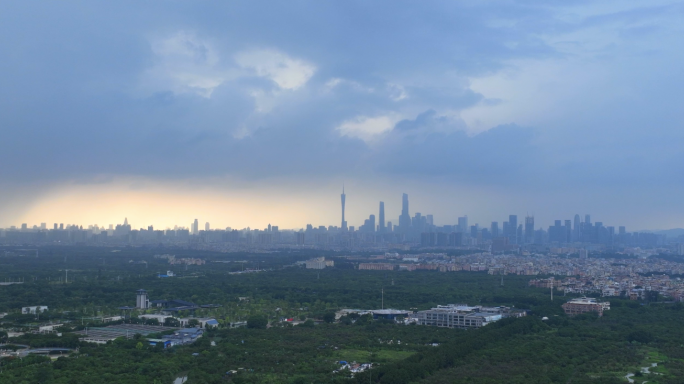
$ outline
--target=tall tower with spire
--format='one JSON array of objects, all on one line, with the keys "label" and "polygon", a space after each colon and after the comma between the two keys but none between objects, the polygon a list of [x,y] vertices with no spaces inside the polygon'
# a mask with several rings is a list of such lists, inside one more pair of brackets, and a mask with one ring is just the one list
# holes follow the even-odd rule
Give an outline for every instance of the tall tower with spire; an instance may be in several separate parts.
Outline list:
[{"label": "tall tower with spire", "polygon": [[342,231],[347,231],[347,223],[345,219],[345,209],[346,195],[344,189],[344,184],[343,186],[343,190],[341,196],[341,206],[342,214],[341,227]]}]

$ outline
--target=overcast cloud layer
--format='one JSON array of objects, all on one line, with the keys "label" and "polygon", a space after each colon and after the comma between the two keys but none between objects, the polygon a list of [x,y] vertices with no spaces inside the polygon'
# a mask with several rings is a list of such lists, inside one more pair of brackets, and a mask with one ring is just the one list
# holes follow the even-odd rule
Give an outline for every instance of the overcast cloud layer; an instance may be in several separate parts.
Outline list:
[{"label": "overcast cloud layer", "polygon": [[[93,183],[124,177],[168,182],[224,178],[262,186],[271,178],[296,183],[385,180],[396,195],[417,182],[445,191],[454,186],[484,191],[518,209],[544,210],[547,219],[570,214],[568,207],[592,209],[601,207],[603,214],[624,220],[630,208],[649,216],[648,225],[682,226],[671,214],[684,209],[684,128],[684,4],[676,1],[530,1],[402,2],[249,1],[239,2],[0,2],[0,184],[6,192],[0,192],[0,225],[16,224],[16,205],[29,205],[52,185]],[[489,219],[485,206],[471,206],[467,213]],[[445,192],[435,202],[447,205],[452,197]],[[440,224],[456,221],[448,216]]]}]

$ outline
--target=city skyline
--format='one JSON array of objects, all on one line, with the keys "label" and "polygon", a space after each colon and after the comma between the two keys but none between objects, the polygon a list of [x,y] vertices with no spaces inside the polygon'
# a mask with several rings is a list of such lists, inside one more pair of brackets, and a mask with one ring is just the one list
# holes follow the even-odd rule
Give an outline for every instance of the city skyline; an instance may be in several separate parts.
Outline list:
[{"label": "city skyline", "polygon": [[[684,228],[681,169],[682,114],[679,107],[682,91],[681,4],[656,0],[652,1],[585,3],[405,3],[400,6],[358,3],[332,4],[180,4],[41,4],[43,12],[35,13],[25,3],[3,4],[0,45],[7,55],[0,78],[0,163],[0,227],[26,222],[114,222],[125,213],[133,221],[171,225],[200,217],[224,226],[262,226],[273,220],[291,228],[305,222],[338,223],[339,188],[344,182],[349,192],[346,217],[358,225],[384,200],[387,217],[395,219],[401,207],[393,196],[405,191],[421,211],[440,212],[434,219],[441,223],[467,213],[480,222],[501,221],[500,212],[533,213],[542,223],[587,212],[637,229]],[[138,17],[130,18],[130,7],[136,7]],[[339,15],[353,15],[354,23]]]},{"label": "city skyline", "polygon": [[[434,214],[417,210],[411,212],[408,193],[402,193],[401,213],[393,218],[385,216],[385,201],[379,201],[378,211],[369,213],[369,218],[350,225],[346,219],[346,193],[343,185],[341,196],[341,218],[339,226],[332,223],[318,223],[308,222],[299,226],[288,227],[280,226],[281,230],[304,230],[307,226],[333,228],[342,232],[352,229],[375,232],[379,234],[387,232],[405,232],[420,225],[415,223],[416,217],[421,218],[431,226],[452,226],[462,233],[469,232],[472,226],[476,226],[480,229],[486,229],[495,237],[500,234],[506,238],[521,230],[520,239],[530,243],[533,237],[532,231],[545,228],[545,224],[538,221],[535,227],[535,216],[528,213],[522,215],[509,213],[507,221],[480,222],[467,214],[457,217],[452,220],[439,218],[434,222]],[[118,222],[101,225],[97,223],[71,223],[62,221],[50,223],[41,220],[40,224],[21,223],[20,225],[11,225],[0,229],[64,229],[64,227],[72,226],[88,228],[92,227],[113,230],[113,226],[118,225]],[[585,213],[582,221],[579,213],[575,213],[572,220],[563,218],[555,219],[548,223],[548,227],[556,227],[561,225],[568,230],[568,238],[579,236],[579,228],[582,223],[591,223],[591,214]],[[271,221],[262,226],[248,226],[244,227],[218,224],[204,221],[204,231],[217,230],[234,229],[243,230],[247,229],[256,230],[266,228],[270,231],[271,226],[279,224]],[[188,229],[191,235],[198,235],[200,230],[200,219],[196,218],[187,226],[181,223],[157,227],[155,229]],[[657,229],[635,228],[635,232],[664,230],[680,228],[661,228]],[[140,229],[155,227],[155,223],[151,222],[144,225],[139,225]],[[129,225],[127,215],[122,223],[135,229],[137,225]],[[617,225],[608,226],[626,228],[623,224]],[[522,218],[519,225],[517,217]],[[501,222],[503,227],[498,227]]]}]

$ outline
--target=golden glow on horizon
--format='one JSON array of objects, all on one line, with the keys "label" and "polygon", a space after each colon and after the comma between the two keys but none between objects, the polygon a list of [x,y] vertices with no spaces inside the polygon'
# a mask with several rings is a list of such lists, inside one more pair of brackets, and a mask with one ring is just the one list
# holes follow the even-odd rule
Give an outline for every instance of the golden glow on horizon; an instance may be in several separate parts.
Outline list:
[{"label": "golden glow on horizon", "polygon": [[57,189],[38,199],[21,215],[20,221],[31,226],[45,222],[50,229],[54,223],[75,224],[86,226],[96,224],[103,228],[111,224],[121,224],[126,217],[133,228],[146,228],[151,224],[157,229],[173,228],[175,224],[180,227],[189,227],[195,218],[199,220],[200,228],[204,228],[204,223],[209,222],[212,229],[223,229],[227,227],[238,229],[248,227],[261,229],[267,227],[269,223],[284,228],[302,228],[310,221],[327,223],[323,207],[328,203],[313,196],[291,195],[281,196],[274,192],[270,193],[248,189],[239,189],[227,192],[209,188],[193,190],[186,185],[158,185],[137,189],[125,184],[107,184],[97,185],[73,185]]}]

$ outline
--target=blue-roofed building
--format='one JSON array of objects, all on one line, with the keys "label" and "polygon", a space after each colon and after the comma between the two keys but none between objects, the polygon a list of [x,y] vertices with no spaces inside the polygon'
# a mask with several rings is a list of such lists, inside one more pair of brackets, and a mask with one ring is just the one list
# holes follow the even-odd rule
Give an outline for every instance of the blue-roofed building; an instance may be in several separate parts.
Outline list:
[{"label": "blue-roofed building", "polygon": [[172,344],[170,340],[156,339],[148,339],[149,343],[151,346],[155,346],[159,344],[163,345],[164,350],[165,349],[168,348],[172,346]]},{"label": "blue-roofed building", "polygon": [[171,346],[189,344],[193,342],[203,335],[204,331],[200,328],[183,328],[175,331],[173,335],[166,335],[162,337],[162,340],[170,342]]}]

